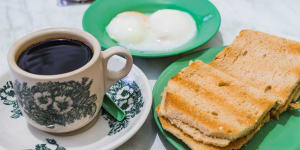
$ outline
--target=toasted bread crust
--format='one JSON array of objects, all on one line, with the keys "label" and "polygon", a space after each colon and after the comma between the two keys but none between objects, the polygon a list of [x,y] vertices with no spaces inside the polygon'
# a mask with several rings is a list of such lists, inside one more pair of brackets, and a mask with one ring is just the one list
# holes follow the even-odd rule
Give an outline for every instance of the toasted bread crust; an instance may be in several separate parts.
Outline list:
[{"label": "toasted bread crust", "polygon": [[247,30],[242,30],[232,44],[231,44],[216,56],[214,61],[210,63],[210,65],[242,81],[246,82],[250,85],[265,92],[277,97],[274,101],[278,102],[278,107],[274,109],[273,115],[278,118],[280,113],[285,111],[290,102],[297,98],[293,97],[294,93],[298,93],[298,91],[293,91],[300,82],[300,43],[257,31]]},{"label": "toasted bread crust", "polygon": [[171,123],[173,125],[181,130],[185,133],[190,136],[196,141],[197,141],[201,142],[205,144],[218,146],[221,147],[226,147],[231,141],[227,139],[218,138],[214,137],[208,136],[204,134],[200,131],[197,129],[186,124],[179,120],[175,119],[168,119]]},{"label": "toasted bread crust", "polygon": [[268,113],[263,120],[257,127],[256,129],[255,129],[246,136],[238,139],[235,141],[231,142],[228,146],[224,147],[220,147],[207,144],[205,144],[201,142],[195,140],[190,136],[181,131],[182,130],[173,125],[172,124],[169,120],[163,117],[159,117],[161,123],[163,128],[167,131],[171,133],[179,139],[181,140],[192,149],[195,150],[232,150],[239,149],[245,144],[253,137],[256,132],[258,132],[263,125],[265,123],[269,121],[270,117],[270,116]]}]

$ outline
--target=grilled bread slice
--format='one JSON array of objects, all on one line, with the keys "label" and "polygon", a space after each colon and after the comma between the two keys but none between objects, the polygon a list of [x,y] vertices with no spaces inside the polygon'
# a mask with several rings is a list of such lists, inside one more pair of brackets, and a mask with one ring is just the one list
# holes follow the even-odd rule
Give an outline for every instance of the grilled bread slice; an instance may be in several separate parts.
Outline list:
[{"label": "grilled bread slice", "polygon": [[192,137],[188,135],[179,128],[174,125],[167,119],[163,117],[159,117],[161,123],[163,128],[167,131],[171,133],[179,139],[181,140],[193,150],[234,150],[239,149],[251,139],[254,135],[263,125],[265,123],[269,121],[270,117],[269,112],[264,118],[262,122],[260,122],[256,129],[255,129],[249,133],[249,134],[234,141],[230,143],[231,144],[225,147],[220,147],[208,144],[205,144],[202,142],[197,141]]},{"label": "grilled bread slice", "polygon": [[210,63],[210,65],[238,79],[243,81],[252,86],[260,90],[275,96],[278,98],[274,99],[278,104],[277,108],[273,112],[273,116],[278,118],[280,113],[284,112],[292,101],[296,101],[299,96],[300,78],[300,43],[257,31],[246,30],[242,30],[232,44],[231,44],[216,56],[214,61]]},{"label": "grilled bread slice", "polygon": [[[197,141],[222,147],[228,146],[230,142],[247,135],[257,127],[267,113],[274,105],[273,97],[268,96],[255,88],[251,87],[216,69],[198,60],[191,64],[169,80],[167,87],[166,87],[162,96],[162,101],[158,110],[158,115],[167,119],[171,122],[178,128],[183,131]],[[189,126],[193,128],[186,128]]]},{"label": "grilled bread slice", "polygon": [[190,126],[189,125],[185,123],[180,120],[174,119],[168,119],[171,123],[172,124],[183,131],[183,132],[192,137],[196,141],[200,141],[205,144],[208,144],[217,146],[222,147],[226,147],[231,141],[227,139],[225,139],[214,137],[208,136],[203,134],[202,132],[195,128]]}]

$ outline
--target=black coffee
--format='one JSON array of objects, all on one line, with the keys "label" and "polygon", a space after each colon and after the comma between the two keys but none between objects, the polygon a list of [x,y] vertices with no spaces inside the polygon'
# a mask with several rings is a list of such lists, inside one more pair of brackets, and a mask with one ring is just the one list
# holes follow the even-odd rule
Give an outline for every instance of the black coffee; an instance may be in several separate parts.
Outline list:
[{"label": "black coffee", "polygon": [[49,40],[33,45],[24,51],[19,58],[17,63],[19,67],[26,71],[34,74],[45,75],[53,75],[65,73],[78,69],[84,65],[89,62],[93,55],[91,49],[85,44],[81,42],[76,40],[66,39],[52,39],[54,40]]}]

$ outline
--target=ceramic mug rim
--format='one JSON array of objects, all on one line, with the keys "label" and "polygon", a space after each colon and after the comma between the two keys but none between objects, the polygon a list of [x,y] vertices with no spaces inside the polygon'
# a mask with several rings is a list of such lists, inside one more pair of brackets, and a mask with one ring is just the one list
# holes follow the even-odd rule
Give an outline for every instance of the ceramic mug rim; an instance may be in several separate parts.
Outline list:
[{"label": "ceramic mug rim", "polygon": [[[30,78],[42,80],[49,80],[65,78],[73,76],[82,72],[86,70],[96,63],[100,56],[101,47],[100,44],[95,37],[94,37],[90,34],[84,31],[78,29],[66,28],[48,28],[35,32],[31,33],[18,40],[12,47],[9,52],[8,57],[8,63],[12,70],[19,74]],[[77,69],[70,72],[60,74],[52,75],[44,75],[34,74],[26,71],[22,69],[17,65],[17,61],[19,56],[23,52],[30,46],[46,40],[52,39],[56,39],[54,38],[62,38],[73,39],[78,40],[88,45],[92,51],[93,55],[89,62]],[[38,40],[41,39],[43,40]]]}]

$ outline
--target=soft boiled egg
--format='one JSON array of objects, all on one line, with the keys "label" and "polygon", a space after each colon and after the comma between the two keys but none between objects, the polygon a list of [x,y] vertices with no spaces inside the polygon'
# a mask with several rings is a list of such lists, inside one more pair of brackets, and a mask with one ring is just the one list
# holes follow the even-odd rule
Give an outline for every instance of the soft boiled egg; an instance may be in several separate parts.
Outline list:
[{"label": "soft boiled egg", "polygon": [[115,40],[119,42],[126,43],[135,43],[143,41],[146,34],[146,30],[147,26],[146,24],[147,18],[144,14],[137,12],[131,11],[127,11],[129,12],[124,12],[119,14],[111,20],[111,21],[107,27],[106,30],[110,37]]},{"label": "soft boiled egg", "polygon": [[124,12],[119,14],[114,18],[112,20],[106,28],[107,32],[111,38],[117,41],[120,45],[130,49],[141,50],[148,51],[146,50],[157,51],[172,50],[185,44],[195,36],[196,32],[196,24],[192,16],[185,12],[177,10],[169,9],[164,9],[156,11],[152,14],[145,15],[141,13],[137,12]]},{"label": "soft boiled egg", "polygon": [[176,10],[170,9],[162,9],[164,10],[159,10],[152,14],[149,18],[149,24],[151,28],[152,31],[158,36],[158,40],[165,41],[175,41],[180,43],[184,43],[189,40],[193,37],[196,31],[196,27],[195,22],[191,16],[188,13]]}]

